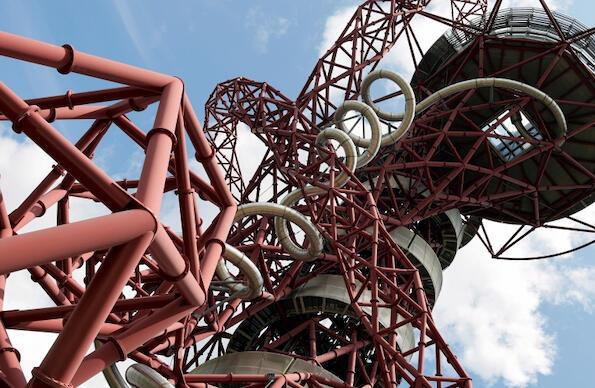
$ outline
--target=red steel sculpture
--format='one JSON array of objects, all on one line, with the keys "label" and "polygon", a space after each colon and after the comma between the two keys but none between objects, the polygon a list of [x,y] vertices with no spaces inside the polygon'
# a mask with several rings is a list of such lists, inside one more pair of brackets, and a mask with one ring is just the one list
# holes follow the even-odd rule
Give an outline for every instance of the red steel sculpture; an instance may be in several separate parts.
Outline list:
[{"label": "red steel sculpture", "polygon": [[[431,13],[427,1],[367,1],[358,7],[334,45],[321,57],[298,97],[293,101],[267,83],[238,78],[217,85],[206,104],[203,130],[179,79],[86,54],[69,45],[60,47],[1,32],[0,55],[56,68],[62,74],[77,73],[123,85],[115,88],[25,100],[0,83],[0,112],[18,134],[25,135],[56,161],[56,165],[14,211],[0,199],[0,286],[3,291],[12,272],[26,269],[57,306],[0,312],[0,381],[11,387],[76,387],[102,371],[109,387],[212,387],[216,386],[317,387],[471,387],[471,380],[437,329],[430,312],[440,293],[443,272],[461,247],[477,234],[494,257],[507,258],[504,253],[539,228],[566,217],[582,224],[575,231],[593,233],[594,226],[571,216],[593,202],[595,179],[595,30],[550,10],[544,1],[539,9],[501,9],[499,0],[488,13],[486,1],[450,0],[451,15]],[[139,179],[115,180],[94,163],[94,153],[109,130],[122,132],[146,152]],[[51,348],[28,382],[19,364],[20,354],[37,350],[13,348],[6,329],[60,333]],[[243,177],[238,157],[237,131],[246,127],[268,147],[254,176]],[[391,71],[375,69],[381,58],[401,40],[416,68],[410,83]],[[411,20],[424,18],[445,24],[449,30],[424,53]],[[70,223],[69,199],[77,197],[103,204],[112,214]],[[173,192],[178,196],[181,233],[171,229],[159,217],[164,195]],[[484,218],[520,226],[499,250],[491,243]],[[52,125],[62,119],[91,124],[74,145]],[[19,234],[20,230],[55,204],[57,226]],[[145,133],[130,118],[151,105],[156,106],[153,128]],[[187,153],[190,145],[205,174],[192,173]],[[396,85],[374,98],[372,85],[382,79]],[[135,361],[123,378],[115,364],[127,358]],[[209,225],[205,215],[207,203],[219,212]]]}]

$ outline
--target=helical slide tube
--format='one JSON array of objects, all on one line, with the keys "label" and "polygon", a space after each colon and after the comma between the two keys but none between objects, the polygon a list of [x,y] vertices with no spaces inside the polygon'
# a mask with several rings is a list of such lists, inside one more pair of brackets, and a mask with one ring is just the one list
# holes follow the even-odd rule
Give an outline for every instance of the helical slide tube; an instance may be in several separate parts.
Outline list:
[{"label": "helical slide tube", "polygon": [[[522,93],[532,97],[544,104],[552,113],[560,130],[565,133],[567,129],[565,117],[558,104],[549,96],[536,88],[518,81],[500,78],[481,78],[464,81],[442,88],[417,104],[412,87],[398,74],[385,70],[377,70],[370,73],[363,81],[361,87],[363,102],[351,100],[345,101],[335,112],[334,123],[339,128],[327,128],[319,132],[315,142],[321,156],[326,156],[327,152],[323,149],[329,140],[337,141],[345,154],[345,168],[352,173],[373,160],[381,147],[393,144],[403,137],[410,128],[416,114],[423,112],[435,103],[456,93],[473,89],[494,87],[506,89]],[[271,203],[250,203],[239,206],[234,219],[234,223],[247,216],[261,215],[274,217],[274,227],[280,243],[288,254],[295,260],[314,261],[323,250],[323,240],[315,225],[302,214],[291,208],[304,196],[323,194],[326,190],[320,187],[308,185],[302,190],[297,188],[283,198],[279,204]],[[216,269],[217,275],[234,296],[246,300],[252,300],[262,295],[263,283],[262,275],[254,263],[245,255],[233,246],[225,244],[223,257],[237,267],[247,280],[246,285],[238,283],[225,264],[224,260],[219,261]],[[405,99],[405,107],[403,113],[393,113],[381,110],[372,100],[370,94],[371,83],[380,79],[387,79],[399,85]],[[133,387],[152,388],[172,388],[171,383],[157,372],[143,364],[134,364],[126,372],[126,379]],[[370,139],[348,132],[345,116],[349,111],[355,111],[361,114],[368,122],[371,133]],[[127,385],[114,364],[104,371],[108,384],[114,388],[127,388]],[[287,222],[293,223],[304,232],[308,243],[307,248],[300,247],[291,240]],[[390,122],[401,121],[395,131],[382,136],[379,118]],[[335,178],[333,188],[342,188],[349,180],[351,176],[342,170]],[[359,157],[356,147],[367,148]],[[513,121],[518,121],[518,117],[513,117]]]},{"label": "helical slide tube", "polygon": [[295,210],[283,205],[272,203],[262,203],[258,202],[243,205],[238,208],[235,219],[236,221],[244,217],[254,215],[265,215],[277,217],[291,222],[295,224],[304,232],[309,243],[309,247],[306,249],[299,247],[294,244],[288,244],[287,241],[292,242],[289,233],[284,234],[282,233],[277,236],[281,244],[285,247],[288,254],[293,258],[297,260],[310,261],[316,259],[321,252],[323,247],[322,238],[315,225],[300,213]]},{"label": "helical slide tube", "polygon": [[453,94],[463,91],[474,89],[496,87],[516,91],[532,97],[544,104],[552,113],[561,132],[566,134],[567,128],[566,121],[563,112],[559,106],[550,96],[536,88],[527,84],[518,81],[502,78],[477,78],[456,83],[445,87],[432,94],[417,105],[416,113],[422,112],[436,102]]},{"label": "helical slide tube", "polygon": [[[361,88],[362,100],[376,113],[379,118],[389,121],[401,121],[396,130],[390,133],[383,135],[381,139],[381,145],[384,146],[392,144],[399,140],[408,130],[412,123],[416,112],[416,105],[414,92],[409,83],[398,74],[387,70],[376,70],[368,74],[369,75],[362,81]],[[381,110],[372,100],[370,96],[370,88],[372,83],[379,79],[387,79],[392,81],[397,84],[401,90],[405,99],[405,108],[403,113],[392,113]]]},{"label": "helical slide tube", "polygon": [[225,249],[223,255],[226,259],[239,268],[240,271],[244,274],[248,281],[248,285],[234,283],[234,278],[227,268],[223,260],[219,260],[217,264],[216,272],[220,280],[224,282],[230,282],[226,286],[234,293],[236,297],[246,300],[252,300],[262,295],[263,279],[261,273],[253,262],[245,255],[237,249],[229,244],[225,244]]},{"label": "helical slide tube", "polygon": [[[326,128],[319,133],[315,143],[318,148],[322,148],[328,140],[336,140],[345,153],[345,164],[348,170],[353,172],[369,163],[376,155],[380,147],[395,143],[408,131],[416,114],[422,112],[438,101],[461,91],[490,87],[498,87],[524,93],[542,102],[552,113],[560,129],[566,133],[566,121],[558,104],[548,95],[529,85],[517,81],[500,78],[481,78],[464,81],[442,88],[416,105],[412,87],[399,74],[386,70],[377,70],[370,73],[362,82],[362,97],[365,103],[352,100],[345,101],[335,112],[334,122],[338,128]],[[326,189],[308,185],[302,190],[296,189],[283,198],[279,204],[265,203],[253,203],[239,206],[235,221],[250,215],[267,215],[275,217],[274,226],[281,245],[293,259],[307,261],[315,260],[322,250],[322,238],[314,225],[304,216],[291,208],[305,195],[316,195],[324,193]],[[405,99],[405,108],[403,113],[392,113],[381,110],[372,100],[370,94],[371,83],[379,79],[387,79],[399,85]],[[237,284],[229,287],[235,292],[239,292],[243,299],[253,299],[262,293],[262,279],[254,264],[235,248],[228,246],[224,256],[240,268],[248,279],[249,287]],[[345,116],[350,111],[359,112],[370,124],[371,138],[364,138],[349,132],[345,124]],[[297,246],[291,239],[287,224],[288,220],[303,230],[310,246],[306,249]],[[388,121],[401,121],[396,130],[381,136],[379,117]],[[218,277],[224,281],[231,281],[233,277],[221,260],[217,267]],[[343,171],[335,178],[334,187],[339,188],[345,185],[350,177]],[[366,147],[365,153],[358,156],[355,146]],[[322,156],[325,152],[320,150]]]},{"label": "helical slide tube", "polygon": [[[280,218],[290,221],[299,226],[305,233],[310,245],[308,249],[304,249],[292,244],[287,244],[287,241],[291,242],[288,231],[285,235],[278,233],[278,238],[292,258],[307,261],[316,259],[322,250],[322,239],[317,229],[310,221],[297,211],[279,204],[257,202],[239,206],[234,219],[234,223],[247,216],[258,215],[265,215],[274,216],[276,220]],[[222,281],[231,282],[227,286],[233,293],[239,293],[238,297],[247,300],[259,297],[262,293],[263,280],[260,272],[254,263],[240,251],[226,243],[223,256],[239,268],[248,280],[248,286],[233,283],[234,278],[229,271],[223,260],[219,261],[216,268],[217,277]]]},{"label": "helical slide tube", "polygon": [[[291,257],[296,260],[311,261],[316,259],[322,251],[322,238],[315,226],[308,219],[285,204],[288,197],[293,205],[301,196],[301,191],[298,189],[286,196],[281,204],[267,203],[251,203],[239,206],[234,218],[234,222],[251,215],[267,215],[275,217],[274,225],[280,243]],[[244,299],[252,299],[261,295],[263,280],[260,273],[254,264],[242,253],[230,245],[226,244],[223,256],[229,260],[241,270],[249,279],[249,287],[238,284],[232,284],[228,285],[232,292],[240,292],[240,297]],[[355,146],[347,134],[337,129],[329,128],[320,132],[316,139],[316,145],[321,146],[329,140],[333,139],[338,141],[346,154],[345,162],[349,171],[354,171],[357,160],[357,155]],[[292,242],[287,226],[286,221],[292,222],[303,230],[309,242],[308,249],[301,248]],[[221,281],[233,281],[233,278],[222,259],[217,264],[216,272],[218,277]],[[340,187],[346,183],[350,177],[342,171],[337,177],[335,184]],[[324,190],[312,186],[308,186],[309,194],[319,193]]]},{"label": "helical slide tube", "polygon": [[[355,145],[366,148],[363,154],[358,157],[356,168],[360,168],[366,165],[373,160],[380,148],[382,140],[380,122],[377,115],[371,107],[361,102],[353,100],[348,100],[338,107],[335,113],[334,118],[335,125],[347,133]],[[346,128],[345,120],[345,115],[351,111],[355,111],[363,115],[370,125],[371,137],[368,139],[352,133]]]},{"label": "helical slide tube", "polygon": [[175,388],[172,384],[160,374],[153,369],[143,364],[132,364],[126,371],[126,379],[133,388]]},{"label": "helical slide tube", "polygon": [[[398,129],[394,132],[383,136],[382,146],[395,142],[388,139],[392,137],[397,140],[404,134],[411,123],[414,115],[422,112],[438,101],[459,92],[475,89],[497,87],[522,93],[532,97],[544,104],[552,113],[561,132],[565,133],[567,129],[566,121],[563,112],[555,101],[545,93],[534,87],[518,81],[502,78],[478,78],[459,82],[445,87],[435,92],[416,105],[411,86],[396,73],[386,70],[377,70],[370,73],[362,82],[362,98],[375,112],[381,118],[388,121],[402,121]],[[380,110],[370,97],[370,85],[378,79],[387,79],[396,83],[401,89],[405,98],[405,113],[393,113]]]},{"label": "helical slide tube", "polygon": [[[352,172],[357,168],[358,161],[358,157],[355,145],[349,135],[341,130],[333,128],[328,128],[321,131],[318,135],[315,143],[318,147],[322,147],[328,140],[336,140],[344,150],[345,154],[345,164],[348,170]],[[315,255],[311,255],[302,248],[296,245],[289,236],[289,232],[286,221],[289,220],[285,217],[276,217],[274,221],[274,227],[281,244],[285,249],[293,258],[306,261],[312,261],[320,254],[321,250]],[[302,191],[298,188],[290,193],[282,199],[280,205],[288,209],[297,203],[303,195]],[[343,187],[349,179],[349,175],[342,171],[336,177],[334,183],[335,188]],[[323,188],[307,185],[304,190],[306,195],[317,195],[325,192]],[[292,254],[292,252],[300,254],[298,255]],[[379,127],[377,127],[378,133],[379,135]],[[312,223],[306,219],[307,223]],[[319,151],[323,154],[325,151]]]}]

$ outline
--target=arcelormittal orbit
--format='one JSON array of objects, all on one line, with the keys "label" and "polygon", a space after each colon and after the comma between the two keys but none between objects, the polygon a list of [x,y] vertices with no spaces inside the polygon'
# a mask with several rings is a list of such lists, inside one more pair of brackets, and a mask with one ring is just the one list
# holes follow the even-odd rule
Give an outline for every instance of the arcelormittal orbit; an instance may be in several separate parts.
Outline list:
[{"label": "arcelormittal orbit", "polygon": [[[538,228],[566,218],[581,224],[575,232],[593,232],[595,227],[572,216],[593,202],[595,182],[595,30],[550,9],[542,0],[541,7],[504,9],[498,0],[489,12],[485,0],[432,0],[451,8],[448,14],[433,12],[428,0],[367,0],[358,7],[336,41],[318,61],[297,98],[291,100],[268,83],[239,78],[219,83],[206,102],[204,126],[199,122],[181,79],[87,54],[70,45],[57,46],[0,32],[0,55],[53,68],[65,75],[76,73],[119,84],[111,88],[24,100],[9,89],[10,79],[0,85],[0,114],[20,137],[28,137],[57,163],[15,209],[8,209],[0,197],[0,288],[20,286],[10,280],[10,273],[24,269],[55,303],[54,307],[0,311],[0,382],[9,387],[73,387],[102,372],[110,387],[452,387],[472,387],[472,381],[433,321],[432,308],[439,300],[444,272],[464,245],[477,235],[494,257],[513,259],[506,253]],[[97,165],[95,152],[108,132],[130,139],[146,153],[140,176],[117,181]],[[20,355],[37,349],[14,348],[6,329],[59,333],[56,340],[27,382],[20,365]],[[267,147],[254,176],[243,176],[238,157],[238,132],[247,129]],[[395,46],[414,63],[415,70],[410,80],[377,64]],[[422,49],[415,21],[421,19],[442,23],[447,31],[427,50]],[[70,212],[71,197],[103,204],[107,215],[78,221]],[[159,216],[165,194],[177,195],[181,231],[170,228]],[[487,220],[519,225],[517,231],[499,248],[492,244]],[[27,233],[21,230],[51,207],[57,208],[56,226]],[[62,120],[74,120],[82,130],[73,144],[57,128]],[[152,128],[146,132],[133,122],[135,111],[155,112]],[[123,373],[114,364],[127,358],[136,362]],[[191,157],[202,167],[199,174],[189,169]],[[205,215],[211,208],[218,213],[211,221]]]}]

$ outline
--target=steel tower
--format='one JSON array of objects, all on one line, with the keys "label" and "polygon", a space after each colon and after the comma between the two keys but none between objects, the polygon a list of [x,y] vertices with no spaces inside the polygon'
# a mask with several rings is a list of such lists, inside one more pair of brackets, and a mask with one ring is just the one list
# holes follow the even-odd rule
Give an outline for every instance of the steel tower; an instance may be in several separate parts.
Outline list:
[{"label": "steel tower", "polygon": [[[26,269],[57,306],[0,312],[0,380],[13,387],[76,387],[101,371],[111,387],[215,386],[318,387],[471,387],[471,380],[435,326],[431,312],[440,295],[443,271],[455,258],[457,251],[478,234],[493,256],[505,258],[505,252],[536,229],[582,210],[593,201],[595,178],[595,30],[549,10],[545,2],[537,9],[501,9],[499,0],[488,13],[486,1],[451,0],[449,17],[429,11],[429,1],[367,1],[358,7],[333,46],[320,58],[296,100],[290,99],[269,84],[238,78],[218,84],[206,103],[204,128],[198,121],[181,80],[86,54],[69,45],[60,47],[4,33],[0,34],[0,55],[56,68],[61,74],[76,73],[119,83],[121,87],[25,100],[0,83],[0,112],[17,133],[30,138],[58,163],[15,210],[0,203],[0,287],[12,287],[10,273]],[[122,133],[147,153],[139,179],[114,180],[94,163],[94,155],[108,131]],[[55,343],[27,383],[20,366],[18,354],[34,350],[13,348],[6,329],[59,332]],[[237,140],[240,129],[247,128],[268,148],[253,177],[242,176]],[[379,66],[380,60],[400,41],[416,66],[411,81]],[[449,30],[424,53],[412,20],[425,18],[447,25]],[[77,197],[103,204],[111,214],[72,223],[68,200]],[[158,217],[164,195],[177,194],[182,233],[172,230]],[[493,248],[483,219],[520,226],[502,248]],[[52,206],[57,206],[57,226],[20,234],[21,229]],[[76,143],[71,143],[52,123],[74,119],[87,129]],[[153,128],[146,133],[134,123],[135,113],[157,105]],[[113,364],[127,358],[137,361],[122,376]],[[189,148],[205,174],[195,174],[189,169]],[[202,214],[209,205],[219,213],[209,224]],[[595,230],[585,221],[579,231]]]}]

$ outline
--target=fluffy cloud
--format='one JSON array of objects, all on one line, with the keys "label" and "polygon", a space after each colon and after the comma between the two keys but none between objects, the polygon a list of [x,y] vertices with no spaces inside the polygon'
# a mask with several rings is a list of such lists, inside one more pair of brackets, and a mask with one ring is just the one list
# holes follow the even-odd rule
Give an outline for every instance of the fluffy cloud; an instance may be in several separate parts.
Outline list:
[{"label": "fluffy cloud", "polygon": [[320,45],[318,48],[319,55],[324,54],[334,43],[339,36],[353,15],[357,5],[353,3],[353,5],[338,9],[335,13],[327,18]]},{"label": "fluffy cloud", "polygon": [[544,298],[542,280],[547,280],[547,272],[540,266],[524,263],[496,262],[489,259],[477,240],[459,254],[452,266],[446,271],[443,289],[434,313],[438,325],[449,342],[457,348],[457,353],[466,367],[489,383],[502,379],[510,386],[523,386],[536,381],[538,374],[547,374],[551,372],[555,350],[554,337],[546,331],[543,317],[539,312],[539,307]]},{"label": "fluffy cloud", "polygon": [[[521,387],[536,383],[539,374],[549,374],[552,370],[556,353],[555,336],[546,326],[547,320],[539,310],[545,303],[562,304],[575,304],[590,313],[595,305],[595,267],[574,267],[568,257],[555,260],[519,262],[492,260],[479,239],[475,239],[459,253],[452,266],[446,270],[443,290],[434,312],[436,320],[448,339],[461,350],[459,355],[466,366],[488,382],[503,380],[508,386]],[[542,229],[525,241],[511,253],[516,257],[528,257],[555,251],[562,251],[585,242],[589,237],[562,230]],[[501,243],[515,231],[514,227],[489,222],[490,235],[496,237],[497,243]],[[593,219],[595,208],[591,207],[576,215],[582,219]]]},{"label": "fluffy cloud", "polygon": [[[507,386],[522,387],[537,383],[539,374],[550,374],[553,368],[556,354],[555,331],[547,327],[547,320],[540,311],[544,304],[573,304],[583,308],[585,312],[591,312],[595,304],[595,267],[575,267],[565,257],[555,260],[519,262],[492,260],[479,239],[475,239],[458,254],[454,262],[445,272],[444,286],[434,314],[439,326],[448,340],[459,350],[458,354],[465,366],[491,384],[501,379]],[[543,241],[557,241],[562,243],[556,250],[564,250],[566,244],[580,244],[585,237],[558,230],[540,230],[536,235],[523,242],[514,252],[515,257],[533,256],[552,251]],[[509,236],[515,228],[492,223],[489,226],[493,236]],[[584,219],[592,219],[593,207],[578,214]]]}]

